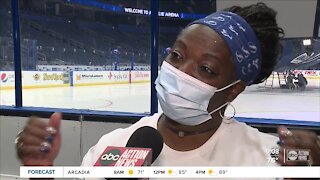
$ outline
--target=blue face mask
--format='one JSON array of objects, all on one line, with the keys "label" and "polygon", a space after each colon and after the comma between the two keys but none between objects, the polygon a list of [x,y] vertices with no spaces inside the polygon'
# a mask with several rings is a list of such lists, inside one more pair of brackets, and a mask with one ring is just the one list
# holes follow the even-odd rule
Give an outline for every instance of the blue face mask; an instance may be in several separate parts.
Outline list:
[{"label": "blue face mask", "polygon": [[224,90],[241,81],[239,80],[234,82],[229,85],[225,86],[224,88],[218,89],[203,82],[177,69],[165,61],[164,61],[162,65],[160,73],[158,77],[155,82],[159,102],[164,114],[170,118],[180,124],[192,126],[198,125],[202,123],[211,119],[211,114],[219,110],[228,104],[227,102],[209,113],[207,110],[209,102],[215,92],[219,92]]}]

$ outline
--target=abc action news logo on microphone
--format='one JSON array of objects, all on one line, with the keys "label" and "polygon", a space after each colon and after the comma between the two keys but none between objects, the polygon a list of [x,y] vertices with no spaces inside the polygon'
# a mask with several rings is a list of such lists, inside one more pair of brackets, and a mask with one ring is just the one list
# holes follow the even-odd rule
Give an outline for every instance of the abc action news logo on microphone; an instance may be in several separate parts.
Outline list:
[{"label": "abc action news logo on microphone", "polygon": [[120,147],[108,146],[104,151],[95,164],[95,166],[107,166],[124,167],[143,166],[147,166],[151,164],[152,154],[152,150],[147,148],[134,148]]}]

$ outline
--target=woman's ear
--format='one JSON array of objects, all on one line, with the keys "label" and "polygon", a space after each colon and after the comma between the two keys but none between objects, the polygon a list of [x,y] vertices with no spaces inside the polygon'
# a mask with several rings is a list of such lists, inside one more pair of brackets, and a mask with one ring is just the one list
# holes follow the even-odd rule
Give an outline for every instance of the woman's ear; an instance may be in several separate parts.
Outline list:
[{"label": "woman's ear", "polygon": [[228,102],[232,102],[240,93],[244,91],[246,86],[245,82],[241,81],[239,82],[232,87],[231,92],[228,96]]}]

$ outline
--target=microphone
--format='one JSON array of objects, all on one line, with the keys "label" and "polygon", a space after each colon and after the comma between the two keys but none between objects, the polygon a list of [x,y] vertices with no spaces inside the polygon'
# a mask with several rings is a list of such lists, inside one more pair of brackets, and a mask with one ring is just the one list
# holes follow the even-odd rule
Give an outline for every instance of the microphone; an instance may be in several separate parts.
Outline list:
[{"label": "microphone", "polygon": [[136,130],[129,139],[126,145],[126,147],[134,147],[147,148],[151,148],[152,150],[152,159],[150,164],[152,164],[154,162],[161,152],[163,147],[163,139],[161,135],[157,130],[153,128],[148,126],[143,126],[145,127],[141,127]]},{"label": "microphone", "polygon": [[104,150],[102,154],[97,161],[94,166],[118,166],[124,167],[124,166],[128,167],[133,166],[149,166],[154,162],[161,152],[163,147],[163,139],[160,133],[155,129],[151,127],[145,126],[139,128],[132,134],[127,143],[125,147],[119,147],[109,146]]}]

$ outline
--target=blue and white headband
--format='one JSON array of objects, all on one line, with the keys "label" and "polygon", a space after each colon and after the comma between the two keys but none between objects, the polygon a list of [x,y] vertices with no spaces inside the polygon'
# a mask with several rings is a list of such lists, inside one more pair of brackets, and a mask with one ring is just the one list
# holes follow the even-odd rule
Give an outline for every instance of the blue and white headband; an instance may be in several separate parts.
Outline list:
[{"label": "blue and white headband", "polygon": [[248,85],[250,85],[254,82],[258,75],[260,71],[261,65],[261,50],[259,42],[253,30],[247,22],[241,17],[235,13],[223,11],[219,11],[208,16],[202,19],[197,20],[189,24],[189,26],[193,24],[200,24],[208,26],[220,35],[224,39],[228,46],[231,51],[236,68],[237,74],[237,78],[243,81]]}]

